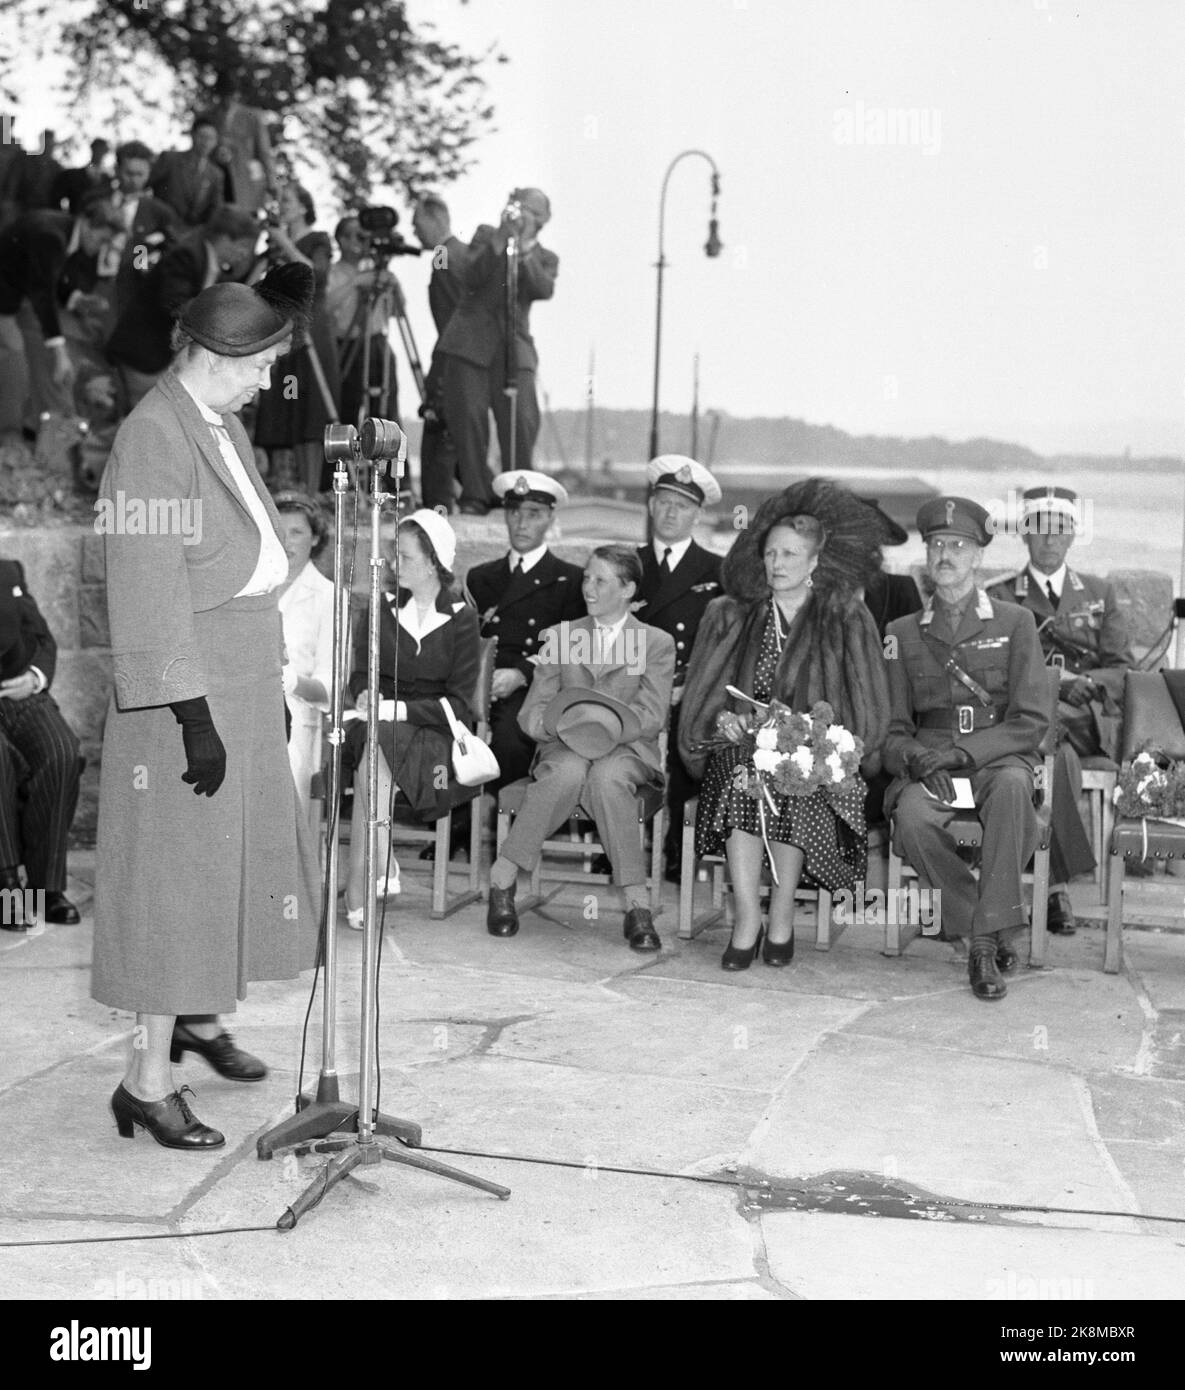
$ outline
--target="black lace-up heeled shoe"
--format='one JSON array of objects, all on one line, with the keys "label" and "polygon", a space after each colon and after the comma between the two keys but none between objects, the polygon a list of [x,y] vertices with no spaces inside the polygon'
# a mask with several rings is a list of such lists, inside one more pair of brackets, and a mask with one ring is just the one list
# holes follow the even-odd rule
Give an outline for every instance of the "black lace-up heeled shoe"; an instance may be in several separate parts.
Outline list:
[{"label": "black lace-up heeled shoe", "polygon": [[185,1097],[194,1094],[187,1085],[155,1102],[144,1101],[128,1092],[121,1083],[112,1096],[111,1107],[120,1137],[132,1139],[137,1125],[149,1132],[156,1141],[164,1147],[187,1150],[211,1150],[225,1146],[225,1135],[202,1123],[192,1112]]},{"label": "black lace-up heeled shoe", "polygon": [[223,1030],[216,1038],[206,1039],[199,1037],[178,1021],[175,1025],[170,1052],[170,1059],[173,1064],[181,1063],[185,1051],[191,1051],[202,1057],[217,1073],[227,1079],[244,1082],[257,1082],[267,1077],[267,1067],[262,1061],[238,1047],[229,1033]]}]

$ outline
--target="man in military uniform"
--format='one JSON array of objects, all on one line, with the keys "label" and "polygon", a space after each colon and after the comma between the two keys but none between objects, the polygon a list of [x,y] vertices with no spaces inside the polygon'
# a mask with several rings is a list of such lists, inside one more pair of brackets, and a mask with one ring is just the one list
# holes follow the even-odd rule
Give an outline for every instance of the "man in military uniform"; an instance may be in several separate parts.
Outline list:
[{"label": "man in military uniform", "polygon": [[705,506],[715,505],[721,499],[721,488],[708,470],[690,457],[663,454],[648,464],[649,504],[653,541],[638,548],[644,572],[634,613],[639,620],[667,632],[675,640],[676,662],[668,738],[667,775],[668,827],[665,848],[667,881],[680,882],[683,806],[695,794],[696,784],[677,752],[678,712],[689,661],[700,621],[709,602],[720,595],[721,558],[697,544],[691,537]]},{"label": "man in military uniform", "polygon": [[1096,861],[1080,814],[1081,766],[1079,755],[1117,757],[1123,685],[1127,668],[1134,663],[1126,623],[1110,583],[1069,569],[1065,558],[1076,537],[1081,509],[1076,493],[1067,488],[1048,486],[1025,491],[1019,529],[1030,557],[1027,566],[1018,574],[998,582],[987,591],[993,599],[1020,604],[1034,615],[1046,663],[1061,669],[1058,709],[1058,747],[1055,762],[1048,930],[1068,936],[1076,930],[1065,884],[1074,876],[1092,871]]},{"label": "man in military uniform", "polygon": [[493,479],[493,490],[502,501],[510,545],[507,556],[472,568],[465,581],[469,596],[480,616],[482,636],[498,638],[491,716],[491,745],[502,771],[493,789],[528,776],[535,745],[519,727],[518,716],[531,682],[540,636],[548,627],[585,616],[581,568],[558,558],[549,550],[545,539],[558,506],[567,502],[567,490],[546,475],[530,470],[513,470]]},{"label": "man in military uniform", "polygon": [[[991,541],[987,510],[970,500],[940,496],[921,507],[917,523],[927,548],[927,569],[937,592],[921,612],[889,623],[891,718],[883,762],[895,778],[885,797],[886,811],[893,815],[894,846],[929,888],[940,890],[943,937],[970,939],[969,970],[974,996],[995,1001],[1007,993],[1003,975],[1017,968],[1011,937],[1028,922],[1021,876],[1040,838],[1034,807],[1034,770],[1049,721],[1048,683],[1032,614],[1014,605],[994,603],[976,583],[984,547]],[[955,792],[951,774],[969,778],[978,817],[983,825],[981,870],[978,882],[958,853],[949,825]]]}]

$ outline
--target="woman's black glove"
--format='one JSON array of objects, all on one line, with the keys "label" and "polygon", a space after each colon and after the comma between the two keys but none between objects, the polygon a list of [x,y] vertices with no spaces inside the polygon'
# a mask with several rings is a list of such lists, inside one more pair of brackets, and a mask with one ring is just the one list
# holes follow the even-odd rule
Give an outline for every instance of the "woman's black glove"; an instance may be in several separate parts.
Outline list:
[{"label": "woman's black glove", "polygon": [[186,773],[182,774],[182,781],[193,786],[195,794],[212,797],[223,783],[226,770],[226,751],[213,723],[206,697],[193,698],[174,702],[169,705],[182,729],[183,742],[188,764]]}]

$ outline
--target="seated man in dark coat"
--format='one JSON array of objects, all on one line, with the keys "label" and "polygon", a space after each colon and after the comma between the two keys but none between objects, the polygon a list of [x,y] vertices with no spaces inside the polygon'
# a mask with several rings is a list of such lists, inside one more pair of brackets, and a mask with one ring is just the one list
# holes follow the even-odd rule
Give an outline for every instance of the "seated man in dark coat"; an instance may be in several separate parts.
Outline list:
[{"label": "seated man in dark coat", "polygon": [[24,864],[28,889],[45,892],[38,909],[49,923],[77,924],[80,914],[65,895],[67,837],[78,799],[80,771],[79,744],[49,692],[56,665],[56,642],[28,589],[21,564],[0,559],[0,929],[25,932],[37,924],[24,913],[18,868]]}]

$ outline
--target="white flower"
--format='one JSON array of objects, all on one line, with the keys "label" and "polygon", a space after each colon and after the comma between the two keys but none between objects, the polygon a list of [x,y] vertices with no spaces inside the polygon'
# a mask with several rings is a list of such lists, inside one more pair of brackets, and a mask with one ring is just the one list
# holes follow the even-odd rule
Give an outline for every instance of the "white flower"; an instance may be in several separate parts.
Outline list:
[{"label": "white flower", "polygon": [[1133,769],[1142,764],[1146,764],[1150,766],[1155,766],[1155,760],[1147,751],[1143,751],[1134,758],[1132,763]]},{"label": "white flower", "polygon": [[855,748],[855,741],[853,735],[843,726],[833,724],[828,727],[827,738],[837,749],[841,753],[853,752]]},{"label": "white flower", "polygon": [[830,770],[832,782],[837,784],[843,782],[844,778],[844,770],[841,758],[839,752],[834,752],[826,758],[826,766]]},{"label": "white flower", "polygon": [[777,745],[777,729],[770,726],[763,726],[756,731],[756,746],[760,749],[775,749]]},{"label": "white flower", "polygon": [[814,755],[810,747],[806,745],[799,745],[790,756],[791,760],[805,776],[809,776],[814,769]]},{"label": "white flower", "polygon": [[769,774],[775,772],[785,760],[786,755],[767,748],[758,747],[753,754],[753,764],[758,771]]}]

